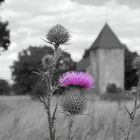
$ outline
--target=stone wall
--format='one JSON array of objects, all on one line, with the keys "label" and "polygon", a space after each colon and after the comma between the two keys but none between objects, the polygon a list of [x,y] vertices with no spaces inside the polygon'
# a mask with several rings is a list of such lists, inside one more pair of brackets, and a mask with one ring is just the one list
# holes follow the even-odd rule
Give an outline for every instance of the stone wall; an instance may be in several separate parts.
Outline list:
[{"label": "stone wall", "polygon": [[98,49],[95,51],[91,51],[90,55],[90,59],[92,68],[92,73],[94,78],[96,82],[96,92],[97,90],[99,94],[105,93],[106,89],[109,83],[110,84],[116,84],[117,87],[124,88],[124,50],[122,49]]}]

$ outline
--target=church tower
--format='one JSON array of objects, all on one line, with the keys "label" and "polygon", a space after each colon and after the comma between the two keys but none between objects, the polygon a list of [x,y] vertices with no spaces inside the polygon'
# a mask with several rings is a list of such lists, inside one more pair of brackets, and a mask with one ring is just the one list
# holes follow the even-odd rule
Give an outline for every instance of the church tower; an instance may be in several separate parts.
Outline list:
[{"label": "church tower", "polygon": [[120,88],[124,88],[124,47],[117,37],[111,29],[107,23],[106,23],[96,39],[92,45],[90,49],[90,51],[89,60],[91,65],[90,67],[90,71],[95,79],[96,83],[96,88],[97,92],[101,94],[106,92],[107,86],[110,84],[114,84],[118,87]]},{"label": "church tower", "polygon": [[114,84],[118,87],[120,88],[124,88],[124,46],[119,40],[107,23],[106,23],[94,42],[88,50],[89,52],[88,57],[84,58],[79,62],[77,66],[78,70],[84,70],[88,72],[93,75],[94,78],[96,83],[96,88],[94,89],[98,92],[97,93],[101,94],[105,93],[109,84]]}]

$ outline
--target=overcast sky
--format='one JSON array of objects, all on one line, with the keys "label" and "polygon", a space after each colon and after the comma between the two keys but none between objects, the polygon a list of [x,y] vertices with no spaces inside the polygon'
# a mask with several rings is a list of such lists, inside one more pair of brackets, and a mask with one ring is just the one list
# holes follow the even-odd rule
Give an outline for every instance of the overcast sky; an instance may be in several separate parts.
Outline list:
[{"label": "overcast sky", "polygon": [[66,27],[70,31],[71,35],[70,46],[63,46],[63,49],[66,49],[71,54],[73,59],[77,61],[80,60],[85,49],[89,48],[106,22],[107,21],[110,26],[116,34],[122,43],[126,44],[130,49],[130,50],[140,52],[140,0],[104,0],[6,0],[0,7],[0,17],[4,20],[8,20],[11,33],[11,45],[8,50],[0,56],[0,77],[11,81],[11,74],[9,66],[13,65],[13,61],[17,59],[18,52],[26,48],[30,45],[35,45],[46,44],[40,38],[44,38],[49,28],[50,27],[56,24],[61,24]]}]

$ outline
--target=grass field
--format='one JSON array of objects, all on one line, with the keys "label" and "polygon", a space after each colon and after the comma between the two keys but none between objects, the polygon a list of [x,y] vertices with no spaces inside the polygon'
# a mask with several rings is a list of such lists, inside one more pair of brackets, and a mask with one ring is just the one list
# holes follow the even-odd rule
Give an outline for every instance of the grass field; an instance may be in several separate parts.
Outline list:
[{"label": "grass field", "polygon": [[[0,140],[46,140],[47,138],[48,132],[47,117],[43,107],[40,103],[30,100],[30,98],[22,96],[20,97],[12,96],[14,97],[0,97]],[[127,128],[128,119],[126,113],[123,108],[123,105],[126,104],[130,109],[132,106],[132,102],[127,102],[123,103],[119,107],[118,103],[114,102],[96,101],[92,100],[90,95],[90,101],[89,101],[87,110],[84,115],[78,116],[75,120],[73,131],[77,132],[74,140],[120,140],[122,139],[120,131],[121,127]],[[59,107],[57,113],[56,127],[58,128],[56,134],[58,136],[62,136],[59,140],[66,140],[67,128],[67,118],[61,113],[61,109]],[[134,140],[140,140],[140,111],[138,111],[135,127],[135,132],[132,138]],[[56,100],[54,97],[53,102]],[[58,100],[61,102],[61,99]],[[54,106],[54,103],[51,105]]]}]

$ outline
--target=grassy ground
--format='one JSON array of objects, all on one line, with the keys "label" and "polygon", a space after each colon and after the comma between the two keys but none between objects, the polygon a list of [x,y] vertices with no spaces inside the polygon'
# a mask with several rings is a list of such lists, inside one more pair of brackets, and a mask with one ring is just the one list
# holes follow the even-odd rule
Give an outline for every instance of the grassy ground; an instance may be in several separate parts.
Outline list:
[{"label": "grassy ground", "polygon": [[[28,97],[16,97],[12,96],[14,97],[0,97],[0,140],[46,140],[48,133],[47,117],[43,107],[41,104],[35,101],[31,101]],[[121,140],[121,136],[120,131],[121,127],[128,127],[127,125],[128,119],[126,113],[123,108],[123,105],[126,104],[130,109],[132,106],[132,102],[122,103],[121,107],[115,102],[95,101],[91,99],[91,96],[89,101],[87,110],[84,115],[75,118],[74,129],[72,130],[77,131],[77,136],[76,134],[75,140]],[[59,107],[57,115],[58,117],[56,121],[57,123],[56,127],[58,128],[57,131],[57,136],[63,136],[59,139],[61,140],[66,140],[65,135],[66,137],[67,131],[67,118],[61,113],[61,109]],[[140,111],[138,111],[138,113],[135,126],[135,133],[133,137],[133,140],[139,140],[140,138]],[[53,99],[54,102],[57,99]]]}]

